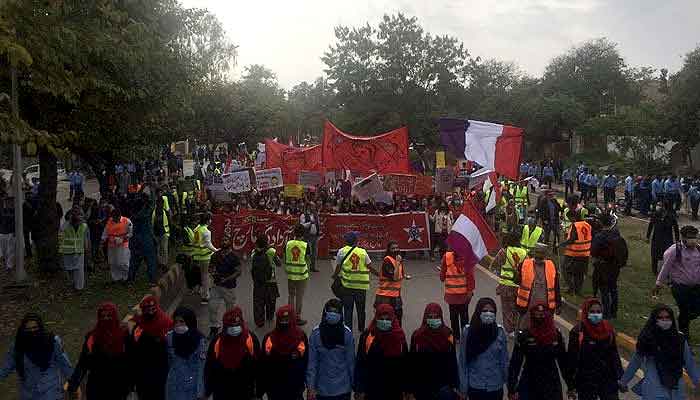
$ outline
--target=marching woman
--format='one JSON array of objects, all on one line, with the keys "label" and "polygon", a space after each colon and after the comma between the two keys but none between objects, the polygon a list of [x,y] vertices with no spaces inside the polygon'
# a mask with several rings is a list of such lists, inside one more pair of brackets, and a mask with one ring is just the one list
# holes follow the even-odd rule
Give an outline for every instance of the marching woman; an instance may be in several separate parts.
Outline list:
[{"label": "marching woman", "polygon": [[665,305],[660,305],[654,308],[646,324],[638,337],[636,351],[625,372],[620,382],[621,391],[627,391],[627,385],[634,377],[638,369],[642,368],[644,375],[644,379],[639,386],[632,389],[644,400],[681,400],[686,398],[686,390],[683,378],[684,368],[696,388],[700,379],[694,359],[687,341],[683,334],[678,331],[673,310]]},{"label": "marching woman", "polygon": [[576,393],[579,400],[618,400],[618,381],[622,375],[623,371],[619,354],[617,349],[614,329],[608,321],[603,319],[603,311],[601,302],[597,299],[587,299],[581,307],[581,321],[570,330],[568,345],[568,354],[572,386],[568,386],[570,398]]},{"label": "marching woman", "polygon": [[154,296],[146,296],[140,304],[141,315],[134,318],[136,324],[133,331],[128,348],[129,364],[133,371],[133,376],[136,392],[140,399],[161,400],[165,398],[165,385],[168,374],[168,356],[165,337],[173,325],[173,321],[166,313],[161,310],[157,300]]},{"label": "marching woman", "polygon": [[258,398],[266,393],[269,400],[302,400],[305,389],[305,377],[308,361],[308,340],[306,335],[296,324],[297,318],[291,304],[280,307],[276,314],[276,326],[274,330],[266,335],[263,340],[260,364]]},{"label": "marching woman", "polygon": [[370,400],[400,400],[409,389],[407,361],[408,346],[406,342],[405,335],[394,312],[394,308],[388,304],[379,304],[375,311],[375,317],[368,328],[360,337],[357,353],[354,378],[354,390],[359,399]]},{"label": "marching woman", "polygon": [[441,307],[435,303],[430,303],[425,308],[422,325],[412,334],[409,355],[409,370],[412,375],[410,379],[411,391],[416,400],[433,400],[438,393],[449,395],[457,392],[459,385],[459,379],[455,345],[452,330],[445,324]]},{"label": "marching woman", "polygon": [[73,370],[67,355],[63,349],[61,339],[46,330],[41,318],[35,314],[27,314],[21,322],[15,338],[0,369],[0,380],[7,378],[12,372],[16,371],[19,379],[20,400],[64,400],[63,382],[72,375]]},{"label": "marching woman", "polygon": [[307,392],[307,400],[350,400],[355,361],[354,348],[354,342],[352,331],[344,325],[343,310],[342,302],[337,299],[330,299],[324,307],[320,325],[313,330],[309,339],[309,361],[306,374]]},{"label": "marching woman", "polygon": [[249,330],[244,320],[241,308],[237,306],[223,314],[223,331],[210,343],[204,373],[204,379],[206,398],[213,395],[213,400],[221,400],[230,398],[235,394],[236,399],[247,400],[256,398],[256,358],[259,354],[260,348],[257,336]]},{"label": "marching woman", "polygon": [[554,400],[562,399],[562,389],[560,373],[570,388],[571,382],[566,359],[566,351],[562,335],[555,326],[552,312],[544,302],[538,302],[529,309],[530,321],[529,328],[518,333],[510,362],[508,374],[508,390],[510,399],[527,400],[537,400],[541,399]]},{"label": "marching woman", "polygon": [[87,375],[86,394],[87,400],[125,400],[132,389],[132,384],[126,350],[126,344],[128,340],[128,331],[121,324],[118,316],[117,307],[112,303],[102,303],[97,310],[97,323],[94,329],[87,334],[79,359],[67,389],[68,393],[75,393],[83,380]]},{"label": "marching woman", "polygon": [[205,337],[199,332],[195,313],[187,307],[179,307],[173,315],[174,323],[173,330],[167,334],[166,339],[168,354],[168,373],[166,385],[166,400],[197,400],[204,399],[204,365],[207,350]]},{"label": "marching woman", "polygon": [[469,325],[465,327],[460,345],[459,359],[460,392],[471,400],[501,400],[503,396],[503,388],[506,383],[508,374],[508,355],[507,336],[505,330],[496,323],[497,306],[494,300],[490,298],[481,298],[477,303]]}]

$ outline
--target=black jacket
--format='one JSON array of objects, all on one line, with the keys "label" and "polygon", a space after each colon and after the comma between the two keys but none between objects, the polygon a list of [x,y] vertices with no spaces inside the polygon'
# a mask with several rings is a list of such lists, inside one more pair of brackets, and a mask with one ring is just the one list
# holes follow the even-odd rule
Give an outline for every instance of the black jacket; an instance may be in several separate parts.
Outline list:
[{"label": "black jacket", "polygon": [[602,393],[616,393],[618,389],[617,381],[622,377],[623,370],[615,339],[614,333],[609,340],[597,341],[584,332],[581,336],[582,327],[580,323],[570,330],[568,345],[569,370],[572,378],[569,390],[588,391]]},{"label": "black jacket", "polygon": [[234,396],[238,399],[244,400],[251,399],[256,397],[256,382],[258,370],[258,366],[256,358],[260,356],[260,345],[257,337],[254,333],[249,331],[250,336],[253,341],[253,354],[246,355],[238,369],[233,370],[224,368],[223,364],[217,359],[214,349],[217,339],[212,340],[210,344],[205,365],[204,378],[206,397],[213,395],[214,400],[228,399]]},{"label": "black jacket", "polygon": [[[403,393],[410,391],[408,362],[408,346],[406,342],[403,343],[403,352],[400,356],[388,358],[384,356],[376,341],[370,345],[369,351],[365,351],[365,345],[369,332],[365,331],[361,336],[358,345],[353,386],[355,392],[364,393],[366,400],[401,400]],[[424,366],[422,371],[426,371]]]},{"label": "black jacket", "polygon": [[[88,378],[86,384],[86,400],[125,400],[132,389],[132,379],[127,351],[116,355],[111,355],[103,351],[97,346],[93,346],[91,351],[88,347],[89,336],[87,336],[83,345],[79,360],[69,381],[69,391],[73,393],[79,386],[87,374]],[[127,333],[123,332],[126,340]]]},{"label": "black jacket", "polygon": [[260,359],[258,381],[257,396],[261,397],[265,392],[270,400],[285,399],[298,399],[303,395],[305,388],[306,370],[308,362],[308,339],[305,334],[303,338],[305,351],[301,354],[296,351],[291,355],[282,355],[276,352],[273,342],[270,353],[265,350],[266,343],[271,334],[267,334],[263,339],[262,344],[263,348]]},{"label": "black jacket", "polygon": [[415,331],[411,340],[410,352],[408,354],[408,370],[411,374],[407,377],[410,388],[410,392],[415,396],[416,400],[429,400],[436,399],[439,392],[444,388],[459,389],[460,384],[455,345],[451,345],[449,351],[444,353],[428,352],[418,352],[414,341]]},{"label": "black jacket", "polygon": [[568,366],[567,353],[561,332],[557,331],[557,338],[551,345],[543,346],[536,343],[535,338],[526,330],[519,332],[511,357],[508,376],[508,393],[518,392],[522,398],[533,399],[562,399],[562,389],[560,373],[569,387],[571,381]]}]

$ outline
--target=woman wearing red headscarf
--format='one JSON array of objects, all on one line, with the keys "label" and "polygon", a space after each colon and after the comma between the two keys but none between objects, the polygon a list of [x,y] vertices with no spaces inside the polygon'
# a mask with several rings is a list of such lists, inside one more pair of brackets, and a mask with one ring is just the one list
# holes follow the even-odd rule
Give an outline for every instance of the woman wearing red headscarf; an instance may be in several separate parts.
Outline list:
[{"label": "woman wearing red headscarf", "polygon": [[161,400],[165,398],[165,387],[169,368],[167,347],[165,336],[173,326],[173,321],[160,307],[157,299],[153,296],[146,296],[140,304],[141,314],[133,318],[136,324],[130,339],[129,353],[130,365],[132,369],[135,388],[140,399]]},{"label": "woman wearing red headscarf", "polygon": [[538,302],[529,309],[530,325],[528,329],[518,332],[509,367],[508,380],[509,399],[528,400],[557,400],[562,399],[562,389],[560,372],[568,386],[572,386],[566,356],[566,351],[562,335],[555,325],[552,312],[547,307],[546,303]]},{"label": "woman wearing red headscarf", "polygon": [[408,353],[408,347],[404,333],[395,314],[393,306],[387,304],[378,304],[375,310],[375,317],[368,328],[361,336],[359,340],[355,369],[355,378],[353,384],[356,395],[365,400],[400,400],[410,389],[408,379],[409,370],[407,365]]},{"label": "woman wearing red headscarf", "polygon": [[69,393],[75,393],[85,376],[89,375],[86,387],[86,399],[91,400],[123,400],[127,398],[131,388],[131,383],[126,348],[128,332],[121,324],[118,316],[117,307],[111,303],[103,303],[98,307],[96,326],[86,336],[80,357],[67,388]]},{"label": "woman wearing red headscarf", "polygon": [[308,360],[308,340],[306,334],[297,325],[294,310],[291,305],[286,305],[279,308],[276,314],[276,326],[274,330],[266,335],[263,340],[260,364],[258,395],[260,397],[266,393],[269,400],[302,400],[305,389],[305,376]]},{"label": "woman wearing red headscarf", "polygon": [[459,379],[455,345],[452,330],[445,324],[441,307],[436,303],[430,303],[425,308],[422,325],[412,334],[409,357],[409,371],[413,374],[410,378],[411,390],[416,400],[425,400],[434,399],[436,394],[456,392],[459,387]]},{"label": "woman wearing red headscarf", "polygon": [[570,332],[568,344],[568,355],[573,385],[568,387],[570,394],[578,393],[578,400],[618,400],[618,380],[622,377],[623,371],[619,354],[617,349],[614,329],[608,321],[603,319],[603,310],[601,302],[597,299],[587,299],[581,307],[581,320]]},{"label": "woman wearing red headscarf", "polygon": [[210,343],[204,373],[205,391],[206,399],[213,395],[213,400],[230,399],[233,393],[237,399],[247,400],[256,398],[255,386],[256,378],[256,362],[260,349],[258,338],[253,332],[249,331],[240,307],[235,307],[224,314],[222,332]]}]

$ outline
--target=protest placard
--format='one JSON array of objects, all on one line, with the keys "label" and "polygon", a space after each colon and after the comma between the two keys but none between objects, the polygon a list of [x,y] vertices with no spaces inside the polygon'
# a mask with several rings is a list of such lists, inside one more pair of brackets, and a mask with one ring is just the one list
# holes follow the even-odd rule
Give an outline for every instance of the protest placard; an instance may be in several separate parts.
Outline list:
[{"label": "protest placard", "polygon": [[322,185],[322,180],[323,178],[320,172],[312,171],[299,171],[299,184],[306,188],[315,188]]},{"label": "protest placard", "polygon": [[357,197],[360,202],[364,202],[375,195],[383,191],[382,185],[377,174],[374,173],[355,184],[352,188],[352,194]]},{"label": "protest placard", "polygon": [[441,168],[436,170],[435,181],[436,179],[436,193],[451,193],[454,185],[454,174],[451,168]]},{"label": "protest placard", "polygon": [[258,191],[263,191],[272,189],[282,187],[284,186],[281,168],[277,167],[277,168],[258,170],[255,172],[256,186]]},{"label": "protest placard", "polygon": [[244,169],[225,174],[222,175],[222,179],[224,191],[231,193],[240,193],[249,192],[252,188],[250,173],[251,171],[248,169]]},{"label": "protest placard", "polygon": [[435,155],[436,157],[436,168],[440,169],[441,168],[445,168],[446,163],[445,160],[445,152],[443,151],[437,151]]},{"label": "protest placard", "polygon": [[302,185],[298,184],[285,184],[284,187],[284,195],[285,197],[294,198],[302,198],[303,196],[304,188]]}]

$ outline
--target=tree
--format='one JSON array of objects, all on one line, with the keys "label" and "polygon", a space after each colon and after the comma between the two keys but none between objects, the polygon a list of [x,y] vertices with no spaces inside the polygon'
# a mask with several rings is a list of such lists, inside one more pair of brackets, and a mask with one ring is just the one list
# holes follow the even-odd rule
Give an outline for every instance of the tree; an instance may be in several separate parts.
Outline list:
[{"label": "tree", "polygon": [[679,142],[686,153],[687,158],[692,168],[694,161],[692,159],[690,150],[700,142],[700,89],[700,46],[686,55],[682,69],[671,76],[669,84],[669,96],[663,107],[665,118],[662,131],[675,141]]}]

